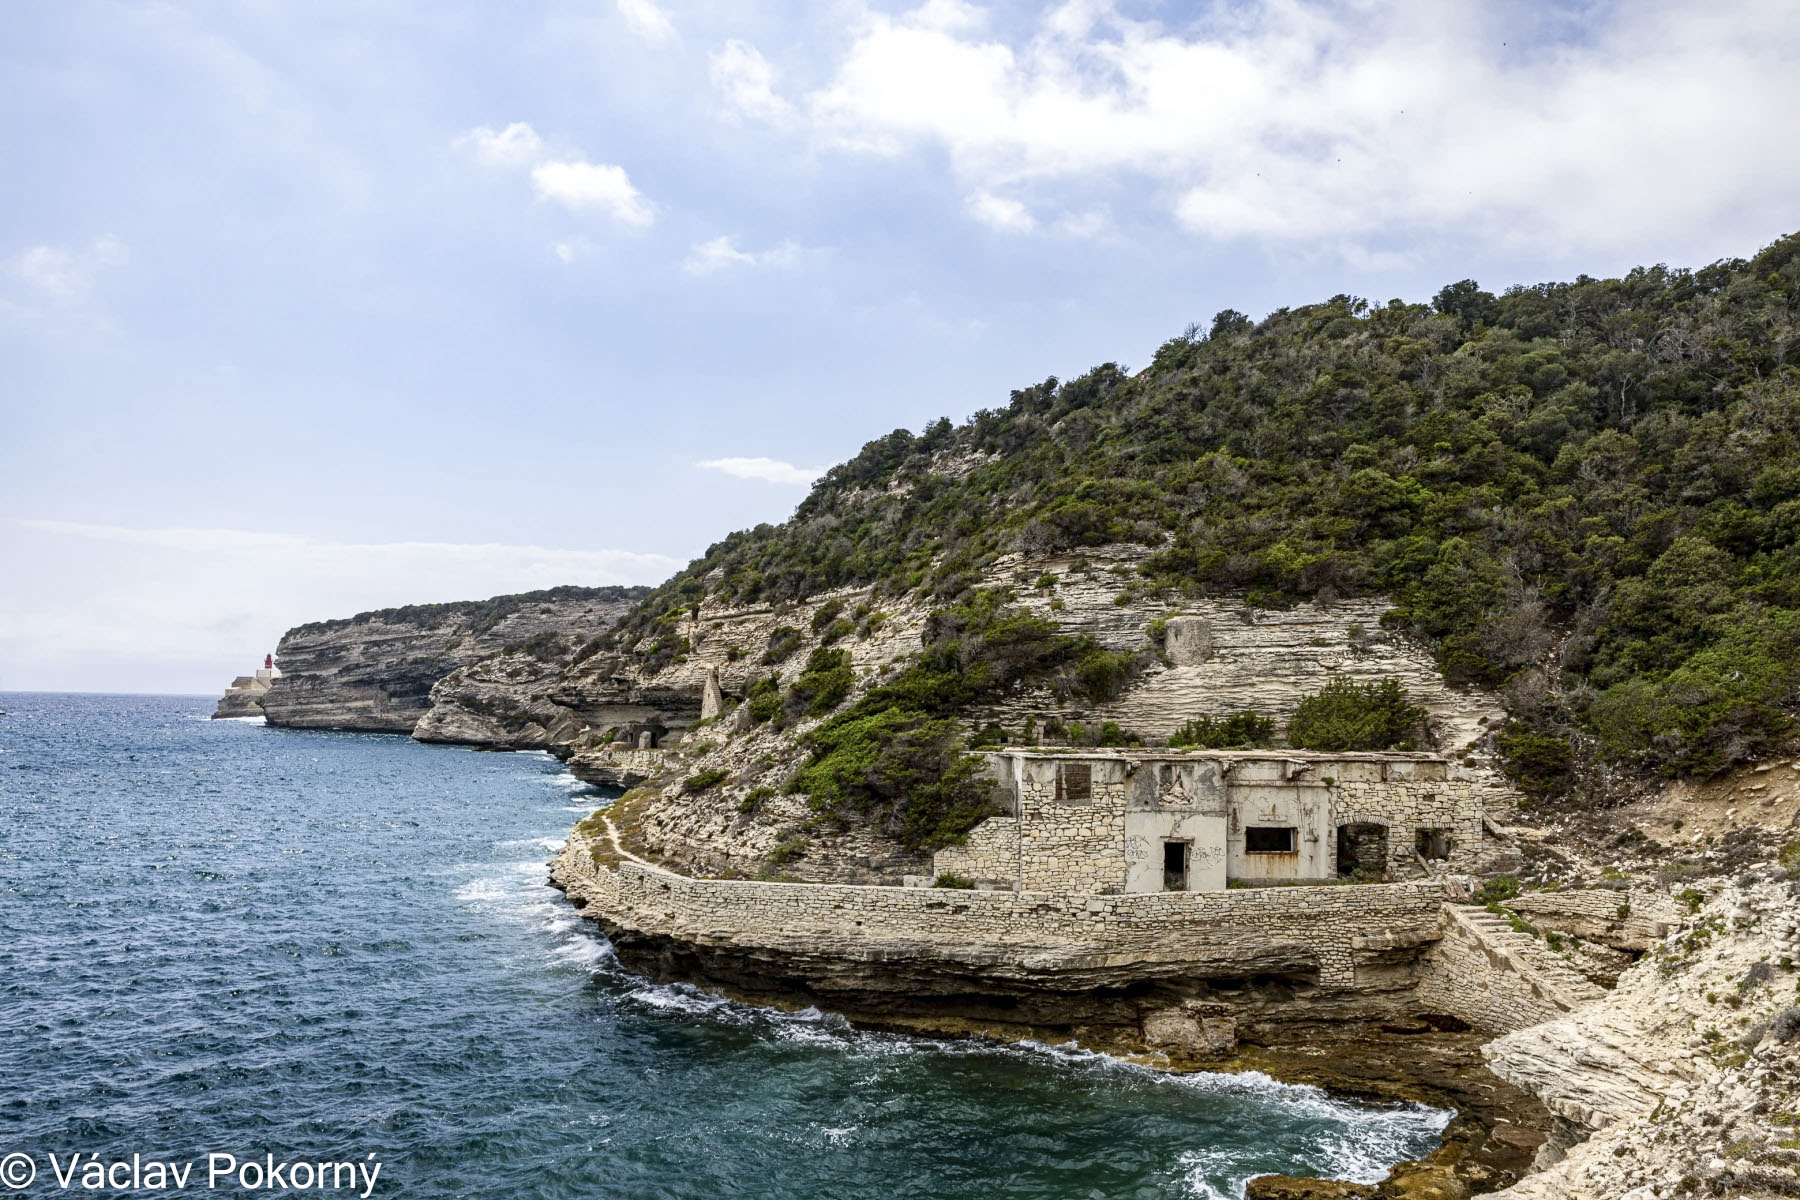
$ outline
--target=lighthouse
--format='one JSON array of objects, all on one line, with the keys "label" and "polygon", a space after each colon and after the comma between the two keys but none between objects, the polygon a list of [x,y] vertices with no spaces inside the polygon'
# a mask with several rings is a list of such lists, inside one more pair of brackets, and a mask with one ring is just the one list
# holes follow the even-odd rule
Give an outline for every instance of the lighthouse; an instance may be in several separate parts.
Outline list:
[{"label": "lighthouse", "polygon": [[274,667],[273,654],[265,654],[265,662],[264,667],[256,671],[256,679],[265,683],[271,682],[275,679],[280,678],[282,673]]}]

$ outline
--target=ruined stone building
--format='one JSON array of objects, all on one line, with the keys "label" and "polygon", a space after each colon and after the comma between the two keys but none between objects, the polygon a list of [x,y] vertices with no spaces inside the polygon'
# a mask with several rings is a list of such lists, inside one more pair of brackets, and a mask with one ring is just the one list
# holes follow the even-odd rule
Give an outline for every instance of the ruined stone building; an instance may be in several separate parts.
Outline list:
[{"label": "ruined stone building", "polygon": [[1229,882],[1255,883],[1400,880],[1423,877],[1439,869],[1464,873],[1473,868],[1482,837],[1481,799],[1473,784],[1452,778],[1448,760],[1431,754],[1280,751],[1007,751],[987,755],[1002,813],[974,828],[965,844],[937,852],[935,871],[1024,892],[1133,893],[1224,890]]}]

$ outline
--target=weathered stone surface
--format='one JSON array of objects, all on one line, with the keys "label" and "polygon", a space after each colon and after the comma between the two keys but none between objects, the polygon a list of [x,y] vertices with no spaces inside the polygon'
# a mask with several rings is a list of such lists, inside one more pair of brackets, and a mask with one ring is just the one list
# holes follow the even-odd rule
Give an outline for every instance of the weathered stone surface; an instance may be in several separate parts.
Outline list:
[{"label": "weathered stone surface", "polygon": [[1145,1015],[1143,1022],[1143,1040],[1152,1048],[1172,1051],[1195,1059],[1222,1058],[1234,1052],[1237,1045],[1236,1020],[1224,1010],[1224,1006],[1204,1006],[1188,1005],[1181,1008],[1158,1010]]},{"label": "weathered stone surface", "polygon": [[548,690],[582,643],[612,624],[642,590],[565,588],[513,598],[383,611],[297,627],[283,636],[276,653],[282,674],[261,701],[271,725],[411,734],[434,707],[440,709],[420,732],[423,739],[506,745],[547,745],[580,731],[580,722],[566,718],[548,698]]},{"label": "weathered stone surface", "polygon": [[263,716],[262,699],[269,690],[270,682],[253,675],[236,677],[225,691],[212,715],[214,719],[253,717]]},{"label": "weathered stone surface", "polygon": [[1565,1154],[1544,1156],[1543,1169],[1500,1194],[1508,1200],[1640,1200],[1675,1194],[1670,1186],[1685,1179],[1701,1186],[1700,1194],[1755,1197],[1800,1194],[1800,1155],[1780,1148],[1794,1136],[1786,1115],[1800,1110],[1800,1038],[1784,1041],[1769,1031],[1774,1017],[1795,1002],[1794,967],[1782,963],[1781,941],[1793,926],[1800,907],[1787,880],[1767,877],[1747,885],[1721,887],[1687,930],[1675,932],[1622,977],[1618,988],[1601,1001],[1497,1039],[1482,1051],[1497,1075],[1538,1095],[1551,1110],[1593,1136],[1570,1140]]},{"label": "weathered stone surface", "polygon": [[1212,625],[1210,620],[1201,616],[1179,616],[1168,619],[1165,626],[1164,650],[1172,665],[1179,667],[1199,666],[1211,658],[1213,651]]}]

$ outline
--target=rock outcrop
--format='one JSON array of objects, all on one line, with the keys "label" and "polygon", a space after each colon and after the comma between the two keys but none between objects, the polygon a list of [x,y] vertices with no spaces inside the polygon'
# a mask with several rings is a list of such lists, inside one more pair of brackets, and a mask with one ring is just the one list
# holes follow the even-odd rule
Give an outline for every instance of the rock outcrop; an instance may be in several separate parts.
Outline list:
[{"label": "rock outcrop", "polygon": [[254,675],[236,677],[225,691],[212,715],[213,719],[263,717],[262,700],[271,687],[271,680]]},{"label": "rock outcrop", "polygon": [[261,701],[270,724],[298,728],[414,733],[428,713],[438,710],[420,734],[432,740],[508,745],[547,745],[560,736],[573,736],[582,727],[548,699],[549,686],[588,641],[608,627],[643,594],[644,589],[570,587],[474,602],[412,606],[301,626],[285,633],[276,652],[282,674]]},{"label": "rock outcrop", "polygon": [[1671,935],[1623,976],[1617,989],[1601,1001],[1498,1039],[1483,1049],[1493,1072],[1536,1095],[1571,1127],[1573,1146],[1540,1154],[1541,1171],[1498,1195],[1509,1200],[1645,1200],[1674,1196],[1800,1196],[1800,1151],[1795,1144],[1800,1115],[1800,1021],[1793,950],[1800,913],[1800,887],[1773,869],[1721,887],[1688,927]]}]

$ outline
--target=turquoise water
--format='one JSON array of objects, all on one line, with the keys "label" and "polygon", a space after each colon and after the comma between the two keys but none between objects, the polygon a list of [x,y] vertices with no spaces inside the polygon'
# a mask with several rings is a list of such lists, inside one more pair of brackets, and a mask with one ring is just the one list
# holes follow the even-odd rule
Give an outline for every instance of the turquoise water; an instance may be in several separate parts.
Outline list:
[{"label": "turquoise water", "polygon": [[[1167,1076],[1078,1051],[856,1033],[828,1014],[775,1014],[644,981],[619,969],[603,939],[545,884],[545,860],[572,822],[602,799],[546,755],[476,753],[388,736],[307,733],[209,720],[207,699],[6,694],[0,736],[0,1150],[31,1155],[39,1178],[18,1195],[59,1195],[49,1153],[196,1162],[188,1194],[205,1193],[209,1152],[246,1160],[380,1163],[374,1196],[566,1198],[1235,1197],[1255,1173],[1313,1173],[1368,1180],[1434,1146],[1448,1113],[1352,1104],[1257,1077]],[[242,1175],[225,1175],[212,1191],[264,1195]]]}]

